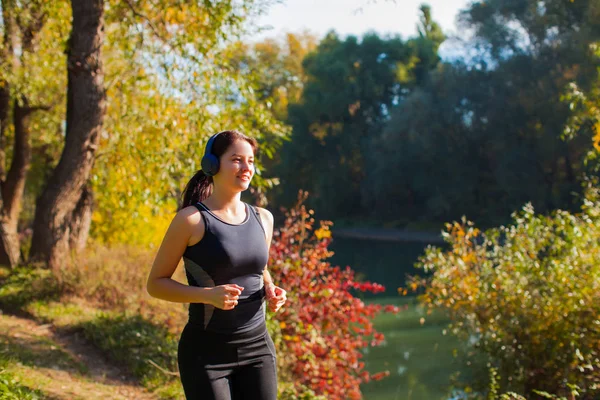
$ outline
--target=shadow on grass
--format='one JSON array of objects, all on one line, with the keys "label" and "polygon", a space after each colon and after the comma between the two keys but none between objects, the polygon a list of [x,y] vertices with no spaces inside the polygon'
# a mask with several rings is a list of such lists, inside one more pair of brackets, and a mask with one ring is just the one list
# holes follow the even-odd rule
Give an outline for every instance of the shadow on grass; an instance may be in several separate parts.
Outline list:
[{"label": "shadow on grass", "polygon": [[101,313],[97,318],[72,327],[82,331],[87,340],[103,351],[110,359],[125,366],[136,378],[140,379],[145,386],[155,388],[177,378],[177,345],[178,339],[171,334],[164,328],[151,323],[138,315],[132,315]]},{"label": "shadow on grass", "polygon": [[13,333],[10,327],[7,332],[0,334],[0,343],[3,348],[3,356],[27,366],[58,369],[85,374],[87,370],[86,366],[82,364],[66,351],[58,344],[48,338],[38,337],[21,333]]},{"label": "shadow on grass", "polygon": [[61,294],[61,289],[58,281],[51,270],[28,266],[20,266],[11,271],[4,279],[0,279],[0,307],[8,311],[15,313],[24,314],[23,308],[32,301],[48,300],[57,300]]}]

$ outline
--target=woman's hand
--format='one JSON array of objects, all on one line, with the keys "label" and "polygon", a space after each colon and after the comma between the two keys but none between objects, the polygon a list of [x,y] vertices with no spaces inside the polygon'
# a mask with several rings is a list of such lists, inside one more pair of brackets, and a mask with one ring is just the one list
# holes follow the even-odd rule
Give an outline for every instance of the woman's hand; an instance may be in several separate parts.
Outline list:
[{"label": "woman's hand", "polygon": [[238,299],[244,288],[236,284],[226,284],[210,288],[209,300],[209,304],[210,304],[217,308],[225,310],[230,310],[234,308],[238,303]]},{"label": "woman's hand", "polygon": [[266,300],[267,300],[270,311],[276,312],[285,304],[286,300],[286,291],[283,289],[271,283],[265,285]]}]

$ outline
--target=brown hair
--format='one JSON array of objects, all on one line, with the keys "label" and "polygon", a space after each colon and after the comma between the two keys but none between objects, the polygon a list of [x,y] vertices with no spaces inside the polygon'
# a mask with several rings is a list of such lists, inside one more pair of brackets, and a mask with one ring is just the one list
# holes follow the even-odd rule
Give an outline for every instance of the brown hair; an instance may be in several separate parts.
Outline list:
[{"label": "brown hair", "polygon": [[[198,170],[187,184],[183,192],[181,204],[179,210],[205,200],[212,192],[213,181],[212,177],[208,176],[201,170]],[[233,130],[227,130],[220,133],[215,139],[212,146],[212,154],[220,158],[235,141],[242,140],[248,142],[251,146],[255,155],[258,148],[258,144],[256,140],[237,131]]]}]

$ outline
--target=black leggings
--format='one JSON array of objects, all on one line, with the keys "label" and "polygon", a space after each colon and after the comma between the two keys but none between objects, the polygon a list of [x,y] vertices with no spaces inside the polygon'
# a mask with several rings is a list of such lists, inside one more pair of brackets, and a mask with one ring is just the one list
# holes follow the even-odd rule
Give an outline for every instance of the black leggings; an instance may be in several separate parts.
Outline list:
[{"label": "black leggings", "polygon": [[187,400],[277,400],[277,380],[275,347],[267,331],[251,340],[241,344],[225,340],[220,336],[205,331],[196,325],[188,323],[182,333],[178,349],[178,361],[181,380]]}]

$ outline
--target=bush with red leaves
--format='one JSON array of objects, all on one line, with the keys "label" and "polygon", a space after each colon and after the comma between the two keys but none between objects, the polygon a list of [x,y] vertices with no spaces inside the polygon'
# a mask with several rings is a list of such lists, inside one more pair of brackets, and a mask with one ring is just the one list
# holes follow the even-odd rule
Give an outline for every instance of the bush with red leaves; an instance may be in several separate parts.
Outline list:
[{"label": "bush with red leaves", "polygon": [[[367,304],[352,294],[352,290],[377,293],[385,291],[383,286],[376,283],[355,281],[355,274],[349,267],[343,268],[331,265],[327,260],[333,253],[327,249],[331,241],[330,221],[321,221],[319,229],[313,230],[314,221],[312,210],[307,211],[303,203],[307,197],[306,192],[300,192],[298,203],[293,209],[287,211],[284,225],[274,233],[270,256],[270,270],[277,284],[286,290],[288,301],[276,316],[271,317],[270,327],[276,327],[274,335],[279,348],[280,379],[300,388],[310,388],[316,394],[331,399],[358,399],[362,397],[359,385],[370,380],[379,380],[390,374],[386,371],[371,374],[365,370],[361,350],[369,346],[377,346],[383,342],[385,336],[374,329],[372,320],[380,312],[398,313],[398,307]],[[278,323],[272,324],[275,317]]]}]

